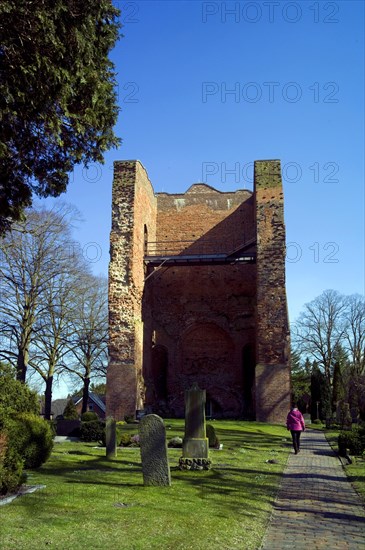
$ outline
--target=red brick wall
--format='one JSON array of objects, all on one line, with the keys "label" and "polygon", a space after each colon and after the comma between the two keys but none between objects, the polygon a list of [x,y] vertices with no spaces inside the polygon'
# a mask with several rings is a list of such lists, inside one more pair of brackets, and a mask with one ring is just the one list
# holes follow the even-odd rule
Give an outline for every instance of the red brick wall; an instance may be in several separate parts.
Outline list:
[{"label": "red brick wall", "polygon": [[[195,184],[184,194],[154,194],[146,173],[138,161],[115,162],[109,287],[110,337],[107,401],[107,414],[120,418],[145,404],[153,411],[167,414],[184,415],[184,391],[194,382],[198,382],[214,405],[214,416],[241,417],[252,410],[258,419],[280,421],[289,404],[288,331],[285,289],[285,235],[280,167],[278,161],[260,161],[255,164],[255,193],[245,190],[228,193],[222,193],[204,184]],[[257,239],[257,265],[165,266],[147,272],[144,268],[145,226],[148,232],[149,254],[173,251],[177,254],[229,253],[250,241]],[[255,241],[249,250],[256,250]]]},{"label": "red brick wall", "polygon": [[189,253],[202,246],[206,252],[210,252],[210,245],[215,252],[228,252],[254,236],[253,223],[253,211],[252,192],[245,190],[238,191],[231,193],[222,193],[204,184],[195,184],[184,194],[168,195],[164,193],[157,194],[157,239],[160,243],[166,241],[171,241],[175,242],[174,246],[179,247],[176,241],[196,241],[196,245],[181,242],[180,247],[181,251],[187,248]]},{"label": "red brick wall", "polygon": [[[255,274],[255,265],[227,266],[206,267],[172,267],[158,271],[148,281],[150,299],[148,306],[152,318],[150,342],[163,346],[168,350],[169,364],[167,381],[169,397],[169,406],[173,414],[182,415],[184,411],[184,391],[195,381],[206,390],[208,399],[213,399],[220,410],[228,416],[239,416],[242,412],[242,349],[246,344],[254,342]],[[145,375],[146,383],[152,383],[148,364],[145,364]]]},{"label": "red brick wall", "polygon": [[[170,414],[182,416],[184,412],[184,392],[195,381],[207,391],[207,398],[213,400],[216,414],[234,417],[241,416],[243,407],[242,402],[242,347],[254,340],[255,265],[238,265],[232,266],[188,267],[163,267],[152,274],[146,283],[144,308],[145,313],[145,344],[148,349],[154,344],[165,347],[168,355],[167,389],[168,395],[167,404],[156,403],[154,396],[159,393],[152,372],[152,362],[146,359],[144,363],[144,377],[147,388],[148,403],[157,412],[165,405]],[[230,253],[253,236],[254,205],[251,191],[239,191],[232,193],[222,193],[204,184],[197,184],[192,186],[184,195],[157,194],[157,224],[156,233],[159,246],[185,254],[204,253]]]},{"label": "red brick wall", "polygon": [[256,406],[258,419],[284,422],[290,406],[290,372],[289,368],[290,350],[290,343],[285,284],[285,233],[283,203],[283,194],[280,165],[280,161],[255,161],[255,184],[256,221],[257,239],[257,310],[256,325],[257,335],[256,344],[257,356],[256,379]]}]

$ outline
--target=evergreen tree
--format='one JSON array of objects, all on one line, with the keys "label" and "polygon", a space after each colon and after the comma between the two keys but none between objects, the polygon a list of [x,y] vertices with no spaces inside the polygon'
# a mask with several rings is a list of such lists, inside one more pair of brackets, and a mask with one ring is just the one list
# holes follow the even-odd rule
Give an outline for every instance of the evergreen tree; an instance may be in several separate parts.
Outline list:
[{"label": "evergreen tree", "polygon": [[311,381],[311,415],[312,421],[318,419],[324,420],[331,417],[331,390],[325,374],[321,370],[316,362],[313,362],[312,366]]},{"label": "evergreen tree", "polygon": [[303,367],[300,362],[300,357],[297,352],[293,352],[291,360],[292,367],[291,371],[292,393],[292,400],[298,404],[299,409],[303,412],[307,412],[311,396],[310,385],[311,381],[310,374],[310,367],[308,371],[308,359]]},{"label": "evergreen tree", "polygon": [[72,399],[73,398],[70,398],[67,403],[63,413],[64,418],[68,420],[74,420],[79,418],[76,407]]},{"label": "evergreen tree", "polygon": [[313,362],[311,376],[311,417],[312,421],[319,419],[321,415],[321,411],[320,407],[321,403],[321,382],[322,374],[316,362]]},{"label": "evergreen tree", "polygon": [[345,382],[348,382],[348,375],[350,371],[350,367],[346,352],[340,344],[338,344],[335,349],[334,354],[333,383],[332,381],[332,411],[336,411],[337,403],[347,399],[348,391],[348,384]]},{"label": "evergreen tree", "polygon": [[0,134],[0,233],[9,228],[12,220],[19,220],[24,208],[31,205],[33,192],[42,197],[59,195],[66,190],[70,173],[78,163],[103,162],[103,152],[120,143],[112,131],[118,116],[114,67],[108,56],[118,37],[119,26],[117,19],[119,13],[110,0],[3,0],[0,4],[0,106],[1,117]]}]

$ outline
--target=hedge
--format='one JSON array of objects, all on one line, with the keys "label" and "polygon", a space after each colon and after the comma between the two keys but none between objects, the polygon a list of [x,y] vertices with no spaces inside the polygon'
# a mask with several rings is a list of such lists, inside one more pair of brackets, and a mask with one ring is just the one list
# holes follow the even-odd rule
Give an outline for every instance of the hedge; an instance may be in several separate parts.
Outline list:
[{"label": "hedge", "polygon": [[105,422],[98,420],[93,420],[91,421],[81,422],[81,440],[88,442],[94,442],[92,441],[98,442],[103,440],[105,429]]},{"label": "hedge", "polygon": [[338,440],[338,447],[340,456],[345,456],[347,453],[347,449],[349,450],[350,454],[360,456],[365,450],[365,427],[356,427],[349,431],[344,431],[339,433]]},{"label": "hedge", "polygon": [[24,481],[23,468],[36,468],[40,466],[49,458],[53,445],[53,436],[51,427],[49,423],[40,417],[32,413],[20,413],[14,414],[11,418],[2,415],[2,428],[0,434],[1,447],[0,450],[0,494],[4,494],[10,491],[14,491]]}]

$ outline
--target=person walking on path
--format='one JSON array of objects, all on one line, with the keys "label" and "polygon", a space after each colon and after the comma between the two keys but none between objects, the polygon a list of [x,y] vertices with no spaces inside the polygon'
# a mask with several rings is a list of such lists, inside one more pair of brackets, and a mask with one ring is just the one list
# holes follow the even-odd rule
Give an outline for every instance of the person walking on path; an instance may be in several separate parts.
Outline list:
[{"label": "person walking on path", "polygon": [[323,432],[308,428],[301,436],[301,451],[298,456],[290,452],[277,496],[274,502],[271,518],[259,550],[364,550],[365,516],[364,503],[351,484],[336,453],[331,449]]},{"label": "person walking on path", "polygon": [[287,429],[291,432],[295,454],[298,454],[300,450],[300,438],[301,432],[305,430],[305,422],[302,414],[294,403],[291,409],[287,416]]}]

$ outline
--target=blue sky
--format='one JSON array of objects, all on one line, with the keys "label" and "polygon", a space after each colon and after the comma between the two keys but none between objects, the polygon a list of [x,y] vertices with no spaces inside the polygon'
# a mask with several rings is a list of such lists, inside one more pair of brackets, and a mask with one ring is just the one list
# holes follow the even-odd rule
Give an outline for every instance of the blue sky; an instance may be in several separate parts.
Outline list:
[{"label": "blue sky", "polygon": [[107,275],[111,218],[112,165],[114,160],[139,159],[145,167],[156,192],[184,193],[192,183],[203,181],[222,191],[252,188],[252,162],[259,159],[278,159],[282,160],[287,237],[287,287],[290,321],[294,322],[304,305],[330,287],[346,294],[364,293],[364,5],[361,1],[331,2],[285,2],[115,1],[122,11],[123,35],[112,54],[117,73],[120,114],[116,132],[123,140],[122,147],[105,154],[105,165],[91,165],[88,170],[76,169],[67,192],[61,199],[76,205],[82,213],[85,221],[75,233],[95,273]]}]

